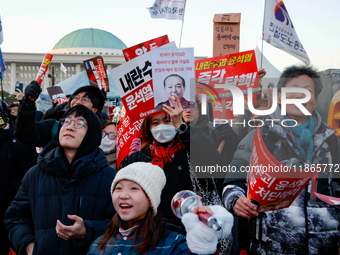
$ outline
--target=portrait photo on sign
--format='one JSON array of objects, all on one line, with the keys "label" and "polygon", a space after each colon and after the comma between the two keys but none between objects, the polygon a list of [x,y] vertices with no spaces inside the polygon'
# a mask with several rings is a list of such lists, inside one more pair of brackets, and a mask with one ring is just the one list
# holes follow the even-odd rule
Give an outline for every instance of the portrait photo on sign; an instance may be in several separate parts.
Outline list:
[{"label": "portrait photo on sign", "polygon": [[175,101],[175,95],[177,95],[179,99],[182,104],[183,109],[190,109],[190,79],[186,79],[179,75],[174,73],[166,76],[163,81],[161,89],[158,83],[157,87],[154,84],[154,90],[155,104],[157,104],[155,110],[162,110],[163,104],[165,104],[169,106],[173,106],[169,98],[170,95]]},{"label": "portrait photo on sign", "polygon": [[159,48],[151,51],[151,56],[153,72],[153,80],[155,108],[155,110],[162,110],[164,104],[169,106],[173,106],[169,99],[170,95],[175,101],[175,96],[176,94],[182,105],[183,109],[188,109],[192,108],[192,105],[195,100],[191,98],[190,79],[195,77],[193,50],[192,48],[169,48],[163,49]]}]

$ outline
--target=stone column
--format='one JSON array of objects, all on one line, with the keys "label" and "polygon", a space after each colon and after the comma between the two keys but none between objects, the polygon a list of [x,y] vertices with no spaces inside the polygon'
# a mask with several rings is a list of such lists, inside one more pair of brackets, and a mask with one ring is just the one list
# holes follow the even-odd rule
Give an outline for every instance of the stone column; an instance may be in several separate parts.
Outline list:
[{"label": "stone column", "polygon": [[15,85],[17,80],[16,73],[16,63],[11,63],[11,72],[10,85],[11,83],[10,89],[11,87],[10,91],[12,95],[15,89]]},{"label": "stone column", "polygon": [[76,64],[76,74],[80,73],[81,71],[81,65],[80,64]]}]

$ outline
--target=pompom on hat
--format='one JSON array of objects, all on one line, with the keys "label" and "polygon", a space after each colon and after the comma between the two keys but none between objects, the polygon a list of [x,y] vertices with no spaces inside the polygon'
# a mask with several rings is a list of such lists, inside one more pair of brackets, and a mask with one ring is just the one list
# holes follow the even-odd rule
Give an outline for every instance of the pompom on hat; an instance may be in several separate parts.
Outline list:
[{"label": "pompom on hat", "polygon": [[115,178],[112,183],[111,188],[111,196],[117,183],[121,180],[130,180],[135,182],[141,186],[144,191],[147,195],[152,205],[155,216],[157,213],[157,209],[160,203],[161,199],[161,193],[166,183],[166,178],[163,169],[158,166],[154,165],[150,163],[141,162],[137,162],[126,166],[118,171]]}]

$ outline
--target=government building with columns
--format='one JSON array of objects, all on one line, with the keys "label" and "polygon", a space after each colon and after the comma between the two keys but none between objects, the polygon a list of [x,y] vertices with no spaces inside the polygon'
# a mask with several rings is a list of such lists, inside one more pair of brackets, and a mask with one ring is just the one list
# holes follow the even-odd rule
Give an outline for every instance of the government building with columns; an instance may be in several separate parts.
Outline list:
[{"label": "government building with columns", "polygon": [[[111,33],[103,30],[91,28],[86,28],[74,31],[61,38],[52,49],[48,53],[52,54],[53,58],[42,84],[42,90],[44,90],[52,85],[52,81],[48,76],[51,72],[52,65],[54,68],[54,75],[55,79],[54,84],[56,85],[60,82],[72,76],[85,70],[83,61],[99,55],[103,56],[104,61],[107,71],[125,62],[122,50],[128,47],[120,39]],[[46,53],[19,53],[3,52],[6,70],[3,74],[3,89],[12,95],[17,82],[24,84],[24,87],[36,78],[38,71]],[[61,62],[67,69],[66,75],[61,70]]]}]

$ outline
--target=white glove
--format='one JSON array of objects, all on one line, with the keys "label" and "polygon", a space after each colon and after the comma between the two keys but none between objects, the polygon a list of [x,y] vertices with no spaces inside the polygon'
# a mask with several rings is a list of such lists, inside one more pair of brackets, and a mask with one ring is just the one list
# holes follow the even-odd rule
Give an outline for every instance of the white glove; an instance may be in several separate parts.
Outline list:
[{"label": "white glove", "polygon": [[182,216],[182,222],[186,229],[187,233],[186,237],[188,246],[190,250],[194,253],[201,254],[210,254],[215,253],[217,246],[220,233],[219,231],[216,231],[206,225],[200,221],[197,214],[187,213]]},{"label": "white glove", "polygon": [[222,235],[218,238],[223,239],[229,236],[231,232],[233,226],[233,222],[234,218],[232,214],[225,209],[224,207],[218,205],[215,205],[211,206],[207,206],[214,212],[214,216],[221,220],[222,224],[222,230],[220,232],[222,231]]},{"label": "white glove", "polygon": [[221,220],[222,224],[222,230],[216,231],[209,227],[205,224],[200,221],[197,214],[189,213],[184,214],[182,218],[182,222],[186,229],[187,233],[186,237],[189,249],[194,253],[201,254],[208,254],[215,253],[217,246],[219,238],[225,238],[230,235],[233,224],[233,217],[224,207],[217,205],[213,206],[208,206],[214,213],[214,215]]}]

